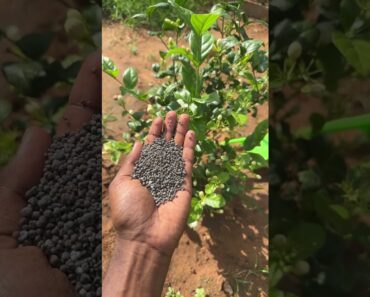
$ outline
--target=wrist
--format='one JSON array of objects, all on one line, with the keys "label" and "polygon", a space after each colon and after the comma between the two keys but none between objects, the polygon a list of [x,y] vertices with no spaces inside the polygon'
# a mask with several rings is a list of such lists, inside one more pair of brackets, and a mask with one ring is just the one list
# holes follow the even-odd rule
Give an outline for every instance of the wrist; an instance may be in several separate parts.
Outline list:
[{"label": "wrist", "polygon": [[157,297],[161,296],[162,289],[171,260],[171,255],[163,253],[143,242],[117,238],[111,260],[103,282],[103,296],[112,297],[134,297],[138,296],[145,297]]},{"label": "wrist", "polygon": [[158,263],[162,263],[171,261],[172,252],[165,252],[158,249],[152,246],[144,241],[131,239],[124,239],[117,236],[113,253],[112,258],[115,257],[116,259],[125,258],[129,256],[136,258],[142,258],[147,261],[151,261],[152,264]]}]

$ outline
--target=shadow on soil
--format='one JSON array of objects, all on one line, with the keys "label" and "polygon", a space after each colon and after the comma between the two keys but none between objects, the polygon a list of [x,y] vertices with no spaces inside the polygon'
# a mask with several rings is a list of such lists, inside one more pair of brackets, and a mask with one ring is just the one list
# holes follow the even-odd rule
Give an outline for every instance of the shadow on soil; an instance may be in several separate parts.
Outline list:
[{"label": "shadow on soil", "polygon": [[[218,264],[219,273],[225,278],[222,288],[226,296],[255,297],[266,297],[267,287],[268,247],[268,207],[267,184],[261,180],[252,181],[254,189],[261,189],[259,190],[254,190],[246,200],[236,199],[226,208],[224,214],[215,214],[212,218],[209,214],[203,220],[203,224],[208,230],[210,238],[208,243],[210,251],[213,255]],[[197,232],[189,229],[185,232],[193,242],[201,246],[201,240]]]}]

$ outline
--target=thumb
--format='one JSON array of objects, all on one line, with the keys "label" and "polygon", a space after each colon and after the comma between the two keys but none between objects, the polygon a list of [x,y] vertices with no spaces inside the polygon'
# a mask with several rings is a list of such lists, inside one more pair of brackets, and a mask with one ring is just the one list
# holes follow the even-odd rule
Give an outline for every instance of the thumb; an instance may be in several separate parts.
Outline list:
[{"label": "thumb", "polygon": [[129,155],[119,162],[122,164],[116,176],[116,179],[120,179],[129,177],[132,175],[135,164],[135,162],[139,159],[141,152],[143,144],[139,141],[136,141]]},{"label": "thumb", "polygon": [[22,140],[15,157],[14,157],[0,174],[0,187],[5,187],[21,195],[23,195],[27,190],[38,182],[42,174],[44,161],[45,161],[45,155],[51,142],[50,137],[41,127],[32,127],[27,129],[23,136]]},{"label": "thumb", "polygon": [[16,242],[8,237],[19,228],[20,210],[25,206],[24,196],[25,192],[31,187],[38,182],[42,174],[43,166],[45,158],[45,154],[50,144],[50,137],[45,131],[37,127],[32,127],[27,130],[24,135],[16,155],[4,169],[0,173],[0,247],[13,247]]}]

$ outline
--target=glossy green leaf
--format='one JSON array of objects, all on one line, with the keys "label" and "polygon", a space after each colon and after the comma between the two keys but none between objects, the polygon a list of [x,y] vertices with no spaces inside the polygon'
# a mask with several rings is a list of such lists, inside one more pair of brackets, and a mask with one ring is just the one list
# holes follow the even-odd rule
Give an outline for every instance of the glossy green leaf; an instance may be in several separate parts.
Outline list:
[{"label": "glossy green leaf", "polygon": [[257,146],[251,150],[250,151],[250,152],[261,156],[264,160],[268,160],[269,158],[269,135],[267,132],[265,136],[263,139],[260,143],[259,146]]},{"label": "glossy green leaf", "polygon": [[115,64],[110,58],[103,56],[102,59],[102,68],[103,72],[114,78],[117,78],[119,75],[119,71],[116,66]]},{"label": "glossy green leaf", "polygon": [[165,59],[166,58],[170,57],[174,55],[179,55],[186,58],[190,61],[193,61],[194,59],[194,58],[191,52],[184,48],[172,48],[174,49],[170,49],[165,55]]},{"label": "glossy green leaf", "polygon": [[358,73],[362,75],[366,75],[370,73],[370,54],[369,56],[370,48],[370,41],[361,40],[357,39],[351,39],[347,37],[342,33],[338,32],[333,34],[333,41],[335,45],[342,54],[346,59],[348,63],[354,67]]},{"label": "glossy green leaf", "polygon": [[232,112],[232,115],[239,125],[244,125],[247,121],[248,117],[247,114],[235,112]]},{"label": "glossy green leaf", "polygon": [[190,37],[190,47],[194,57],[197,63],[197,65],[200,65],[205,59],[209,53],[213,48],[215,39],[211,33],[207,32],[201,36],[198,36],[198,35],[191,32]]},{"label": "glossy green leaf", "polygon": [[199,221],[202,215],[203,211],[203,206],[201,202],[198,198],[194,197],[193,197],[191,201],[191,206],[189,215],[188,219],[188,223],[191,227],[195,227],[196,226],[196,222]]},{"label": "glossy green leaf", "polygon": [[221,40],[221,43],[222,49],[226,50],[235,47],[238,43],[239,45],[239,41],[236,37],[232,36],[227,36],[227,37]]},{"label": "glossy green leaf", "polygon": [[220,194],[213,193],[213,194],[206,195],[205,198],[204,203],[208,206],[212,207],[213,208],[223,208],[221,207],[225,206],[226,202],[225,198]]},{"label": "glossy green leaf", "polygon": [[196,34],[200,36],[209,30],[217,20],[220,16],[217,14],[193,14],[191,17],[191,24],[193,29]]},{"label": "glossy green leaf", "polygon": [[209,194],[213,194],[216,190],[218,187],[218,185],[214,183],[210,183],[206,185],[205,188],[205,193],[209,195]]},{"label": "glossy green leaf", "polygon": [[124,72],[123,77],[123,81],[127,89],[134,89],[136,86],[138,82],[138,75],[136,69],[135,69],[131,67]]},{"label": "glossy green leaf", "polygon": [[12,85],[17,89],[22,92],[26,93],[31,91],[32,85],[32,81],[37,78],[46,75],[46,74],[41,64],[36,62],[16,62],[14,63],[4,63],[2,69],[5,79]]},{"label": "glossy green leaf", "polygon": [[32,33],[23,37],[15,43],[21,51],[27,56],[32,59],[36,59],[44,55],[49,48],[52,41],[54,37],[55,36],[53,32],[44,32],[40,33]]},{"label": "glossy green leaf", "polygon": [[198,75],[193,67],[190,63],[183,61],[182,72],[183,82],[186,88],[190,93],[193,97],[199,97],[200,95],[200,91],[202,82],[202,78]]},{"label": "glossy green leaf", "polygon": [[245,54],[246,55],[256,51],[257,50],[262,46],[262,41],[256,40],[247,40],[242,43],[242,47],[244,50],[243,54]]},{"label": "glossy green leaf", "polygon": [[128,142],[122,141],[109,140],[103,144],[103,152],[107,153],[110,157],[113,163],[118,164],[119,161],[122,154],[126,154],[131,150],[132,146],[132,144]]},{"label": "glossy green leaf", "polygon": [[268,130],[268,122],[269,121],[265,120],[261,122],[260,122],[255,129],[255,131],[250,135],[246,138],[243,145],[245,150],[249,151],[253,149],[255,147],[259,145],[265,136]]}]

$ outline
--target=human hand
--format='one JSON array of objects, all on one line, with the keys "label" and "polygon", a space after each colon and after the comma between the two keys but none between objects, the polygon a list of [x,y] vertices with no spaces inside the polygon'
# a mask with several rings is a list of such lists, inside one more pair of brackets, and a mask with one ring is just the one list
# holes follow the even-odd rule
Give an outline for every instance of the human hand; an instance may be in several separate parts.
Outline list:
[{"label": "human hand", "polygon": [[[156,207],[152,196],[146,187],[142,186],[139,180],[130,178],[134,167],[134,163],[139,157],[141,152],[142,146],[141,142],[136,142],[131,152],[124,161],[122,166],[110,186],[109,193],[111,209],[111,215],[114,226],[117,232],[118,245],[120,241],[128,241],[137,242],[145,244],[161,253],[171,256],[185,228],[190,206],[192,195],[192,169],[194,156],[195,138],[195,133],[192,131],[188,131],[189,123],[189,116],[184,114],[180,116],[177,124],[176,112],[172,111],[167,114],[164,127],[166,140],[174,139],[175,143],[183,147],[183,158],[185,162],[186,178],[185,176],[184,190],[177,192],[175,199],[160,206]],[[157,118],[153,122],[150,128],[147,142],[152,143],[156,137],[161,137],[163,122],[161,118]]]},{"label": "human hand", "polygon": [[[12,237],[13,233],[19,230],[20,211],[25,205],[24,194],[29,188],[38,183],[43,171],[44,157],[51,142],[50,136],[42,129],[38,127],[32,127],[25,132],[21,144],[15,157],[4,170],[0,171],[0,292],[0,296],[15,297],[44,297],[58,297],[75,296],[74,290],[64,274],[58,270],[52,268],[39,248],[35,247],[17,247],[17,240]],[[86,59],[72,89],[67,107],[62,120],[58,125],[57,134],[62,135],[67,132],[79,130],[85,123],[89,121],[93,113],[100,110],[101,98],[101,66],[100,53],[95,53]]]}]

